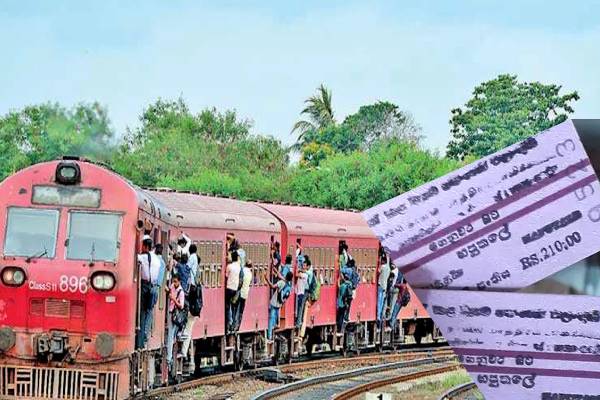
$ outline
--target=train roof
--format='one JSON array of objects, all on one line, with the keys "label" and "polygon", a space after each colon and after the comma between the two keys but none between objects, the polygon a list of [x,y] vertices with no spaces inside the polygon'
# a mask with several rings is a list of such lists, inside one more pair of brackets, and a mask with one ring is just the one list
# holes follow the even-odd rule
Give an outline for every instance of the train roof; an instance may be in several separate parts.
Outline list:
[{"label": "train roof", "polygon": [[270,232],[277,232],[281,230],[280,223],[273,215],[256,204],[235,199],[229,198],[209,196],[196,193],[176,191],[169,189],[145,189],[144,192],[151,197],[163,203],[177,214],[179,221],[179,226],[186,228],[203,228],[265,231]]},{"label": "train roof", "polygon": [[305,206],[263,203],[258,203],[261,207],[275,215],[286,225],[289,233],[300,235],[313,235],[343,237],[355,237],[376,238],[360,213],[344,210],[328,209]]}]

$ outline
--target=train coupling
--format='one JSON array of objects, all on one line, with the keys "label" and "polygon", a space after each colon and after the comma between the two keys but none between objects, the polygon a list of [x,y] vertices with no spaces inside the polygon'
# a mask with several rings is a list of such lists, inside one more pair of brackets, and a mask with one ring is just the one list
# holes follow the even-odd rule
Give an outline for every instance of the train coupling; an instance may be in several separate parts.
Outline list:
[{"label": "train coupling", "polygon": [[65,332],[53,332],[47,333],[38,334],[34,339],[35,346],[34,347],[35,355],[39,357],[47,358],[49,357],[54,360],[61,361],[65,358],[69,349],[68,334]]}]

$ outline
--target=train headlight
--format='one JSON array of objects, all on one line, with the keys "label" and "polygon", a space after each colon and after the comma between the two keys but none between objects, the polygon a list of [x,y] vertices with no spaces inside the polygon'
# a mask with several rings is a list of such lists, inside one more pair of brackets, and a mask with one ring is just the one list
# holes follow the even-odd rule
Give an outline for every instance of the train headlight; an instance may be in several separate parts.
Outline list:
[{"label": "train headlight", "polygon": [[7,351],[15,345],[16,339],[16,335],[13,329],[8,327],[0,328],[0,351],[4,352]]},{"label": "train headlight", "polygon": [[2,270],[1,280],[4,284],[9,286],[13,286],[17,287],[22,285],[26,281],[26,276],[24,270],[18,267],[7,267]]},{"label": "train headlight", "polygon": [[115,285],[116,281],[114,275],[109,272],[97,272],[92,275],[91,280],[92,286],[95,290],[102,291],[108,291],[113,289]]},{"label": "train headlight", "polygon": [[56,182],[62,184],[67,185],[71,185],[75,184],[80,183],[81,179],[81,173],[80,168],[78,164],[72,161],[62,161],[57,166],[55,174],[55,178]]}]

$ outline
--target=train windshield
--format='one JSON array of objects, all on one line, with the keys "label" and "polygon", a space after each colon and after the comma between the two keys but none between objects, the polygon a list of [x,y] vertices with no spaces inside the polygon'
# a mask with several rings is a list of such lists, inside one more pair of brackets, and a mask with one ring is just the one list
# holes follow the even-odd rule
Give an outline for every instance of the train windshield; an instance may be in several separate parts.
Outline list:
[{"label": "train windshield", "polygon": [[59,216],[58,210],[23,208],[9,208],[8,213],[5,243],[4,248],[4,254],[11,256],[20,256],[42,258],[53,258],[55,254]]},{"label": "train windshield", "polygon": [[117,253],[119,246],[119,239],[121,220],[121,215],[108,213],[78,212],[72,211],[69,217],[69,228],[67,254],[68,259],[88,260],[92,261],[96,260],[109,261],[114,262],[117,258]]}]

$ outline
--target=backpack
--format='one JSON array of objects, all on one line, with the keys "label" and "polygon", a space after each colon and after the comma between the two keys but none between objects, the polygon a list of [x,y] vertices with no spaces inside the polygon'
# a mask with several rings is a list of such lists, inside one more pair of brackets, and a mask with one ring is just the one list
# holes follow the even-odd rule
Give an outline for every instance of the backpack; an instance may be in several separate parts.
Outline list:
[{"label": "backpack", "polygon": [[[171,315],[171,320],[174,326],[180,329],[182,329],[186,326],[187,322],[188,309],[187,302],[185,302],[184,307],[181,309],[177,307],[175,307]],[[181,286],[177,291],[182,290]]]},{"label": "backpack", "polygon": [[411,297],[410,292],[407,287],[404,287],[404,288],[401,299],[401,303],[402,307],[403,307],[407,306],[411,299]]},{"label": "backpack", "polygon": [[320,296],[320,287],[321,289],[320,281],[315,275],[314,271],[311,275],[310,283],[309,281],[307,292],[308,298],[311,302],[315,302],[319,300]]},{"label": "backpack", "polygon": [[283,305],[288,298],[290,297],[292,289],[292,285],[288,283],[286,283],[284,287],[278,292],[278,302]]},{"label": "backpack", "polygon": [[346,307],[348,307],[350,306],[353,299],[351,285],[346,283],[342,284],[348,286],[344,292],[342,300]]},{"label": "backpack", "polygon": [[357,271],[355,270],[353,270],[350,279],[352,284],[352,288],[355,289],[357,288],[360,282],[360,277]]},{"label": "backpack", "polygon": [[185,290],[189,290],[191,282],[191,269],[187,264],[183,264],[179,263],[177,265],[177,271],[176,271],[180,278],[181,285],[184,289]]},{"label": "backpack", "polygon": [[191,315],[196,317],[200,316],[201,311],[203,307],[203,300],[202,285],[192,285],[188,295],[189,311]]}]

